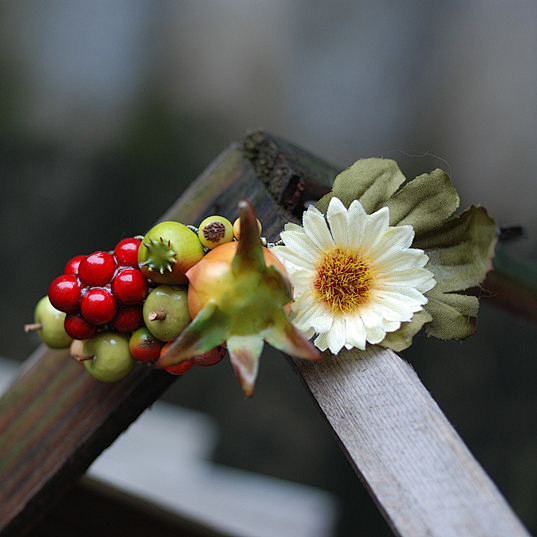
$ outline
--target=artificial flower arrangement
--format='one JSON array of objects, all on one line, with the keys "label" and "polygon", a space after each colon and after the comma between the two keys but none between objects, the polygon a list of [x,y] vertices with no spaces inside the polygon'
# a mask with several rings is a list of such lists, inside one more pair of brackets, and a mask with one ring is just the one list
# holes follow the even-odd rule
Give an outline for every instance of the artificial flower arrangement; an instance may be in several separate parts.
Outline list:
[{"label": "artificial flower arrangement", "polygon": [[462,339],[474,333],[477,323],[478,299],[463,292],[482,282],[491,265],[497,238],[497,227],[484,208],[473,206],[453,217],[460,199],[447,175],[439,169],[407,181],[394,160],[374,158],[360,160],[336,177],[331,192],[303,212],[302,226],[287,222],[278,242],[270,245],[261,236],[261,226],[249,201],[239,202],[239,219],[233,224],[220,215],[207,218],[197,228],[173,221],[159,223],[144,236],[122,239],[111,252],[100,251],[72,258],[35,308],[35,322],[26,328],[38,330],[43,342],[53,348],[70,347],[71,355],[97,379],[108,383],[123,379],[138,361],[181,375],[194,365],[209,366],[220,362],[227,353],[246,396],[253,395],[259,359],[265,342],[290,355],[310,360],[331,359],[347,349],[378,345],[400,351],[410,346],[414,335],[423,327],[428,335],[444,339]]}]

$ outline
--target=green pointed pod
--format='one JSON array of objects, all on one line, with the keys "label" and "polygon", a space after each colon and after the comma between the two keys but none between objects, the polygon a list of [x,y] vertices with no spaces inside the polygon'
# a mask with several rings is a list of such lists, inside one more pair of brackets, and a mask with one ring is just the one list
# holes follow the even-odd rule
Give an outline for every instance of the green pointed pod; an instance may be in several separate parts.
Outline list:
[{"label": "green pointed pod", "polygon": [[210,252],[186,273],[189,282],[188,299],[190,312],[193,320],[157,363],[157,367],[167,367],[208,351],[226,342],[232,365],[246,395],[252,396],[258,367],[258,361],[265,341],[292,356],[313,360],[320,360],[320,353],[290,322],[285,312],[285,307],[291,300],[291,291],[283,264],[266,248],[261,246],[254,209],[248,201],[242,200],[239,205],[241,224],[241,240],[219,246]]}]

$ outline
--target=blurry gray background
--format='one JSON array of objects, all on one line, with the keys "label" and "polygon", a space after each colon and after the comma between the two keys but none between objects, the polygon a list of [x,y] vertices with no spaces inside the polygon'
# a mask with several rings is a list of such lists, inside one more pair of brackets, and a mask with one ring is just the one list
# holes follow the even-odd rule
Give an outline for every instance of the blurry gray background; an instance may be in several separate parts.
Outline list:
[{"label": "blurry gray background", "polygon": [[[537,226],[535,166],[537,143],[537,3],[531,0],[419,1],[376,0],[315,2],[303,0],[152,1],[146,0],[47,1],[1,2],[0,7],[0,219],[2,234],[2,356],[23,360],[38,342],[21,329],[32,317],[34,304],[72,255],[110,248],[122,237],[144,232],[218,153],[249,130],[260,128],[281,136],[342,167],[368,155],[396,158],[409,177],[440,167],[448,172],[461,195],[463,208],[472,203],[484,204],[501,225],[524,224],[528,236],[508,248],[514,255],[537,261]],[[479,334],[465,343],[439,343],[422,338],[405,354],[468,444],[528,526],[537,532],[537,423],[535,326],[493,309],[484,299]],[[222,426],[217,456],[223,463],[332,490],[342,505],[339,535],[389,535],[388,531],[283,357],[265,356],[255,398],[245,401],[228,365],[193,371],[174,385],[165,399],[210,413]]]}]

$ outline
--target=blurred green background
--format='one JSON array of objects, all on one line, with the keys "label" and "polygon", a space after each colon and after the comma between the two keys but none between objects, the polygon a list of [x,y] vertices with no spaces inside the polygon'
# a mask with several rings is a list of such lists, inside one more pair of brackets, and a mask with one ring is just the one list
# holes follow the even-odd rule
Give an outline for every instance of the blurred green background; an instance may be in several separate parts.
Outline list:
[{"label": "blurred green background", "polygon": [[[32,318],[34,305],[70,256],[113,247],[122,237],[145,232],[218,153],[249,130],[261,128],[283,137],[342,167],[368,155],[395,158],[409,178],[440,166],[450,174],[465,207],[472,203],[484,204],[500,225],[523,224],[528,236],[506,247],[509,254],[537,263],[537,216],[534,154],[537,143],[537,3],[520,0],[455,2],[384,1],[228,0],[217,2],[145,0],[25,1],[0,3],[0,219],[4,257],[1,264],[3,356],[23,361],[36,346],[37,338],[23,334],[22,326]],[[479,333],[467,342],[440,343],[420,337],[405,355],[468,445],[530,529],[537,532],[537,399],[536,326],[495,309],[483,296]],[[262,363],[256,396],[246,402],[228,365],[191,371],[166,394],[165,399],[214,415],[222,430],[216,458],[221,463],[312,485],[334,492],[342,506],[338,536],[390,534],[321,418],[283,358],[267,353]]]}]

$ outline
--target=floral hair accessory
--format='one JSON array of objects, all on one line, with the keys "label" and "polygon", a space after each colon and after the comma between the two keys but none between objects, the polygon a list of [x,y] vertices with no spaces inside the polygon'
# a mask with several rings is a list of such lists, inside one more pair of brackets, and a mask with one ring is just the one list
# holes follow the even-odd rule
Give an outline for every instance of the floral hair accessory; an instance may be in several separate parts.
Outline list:
[{"label": "floral hair accessory", "polygon": [[195,365],[206,367],[220,362],[226,353],[246,395],[253,395],[259,360],[265,342],[299,359],[318,360],[326,348],[336,355],[344,348],[365,348],[367,344],[378,344],[398,351],[410,346],[413,336],[424,326],[427,334],[444,339],[466,337],[476,329],[478,299],[459,292],[480,284],[491,264],[497,237],[496,225],[483,208],[473,206],[453,218],[460,200],[447,175],[439,169],[407,182],[394,160],[362,159],[336,177],[332,191],[303,214],[303,226],[288,222],[281,234],[282,245],[267,244],[260,236],[261,226],[249,201],[239,201],[239,218],[233,226],[224,216],[213,215],[201,222],[199,229],[172,220],[159,223],[144,236],[126,237],[111,250],[72,257],[35,308],[34,321],[25,328],[38,331],[43,342],[53,348],[70,348],[71,355],[95,378],[104,382],[117,382],[129,374],[137,362],[145,362],[179,376]]},{"label": "floral hair accessory", "polygon": [[366,343],[379,344],[388,333],[399,329],[402,322],[409,322],[427,301],[423,293],[434,287],[433,273],[423,268],[429,260],[422,250],[409,248],[415,235],[410,225],[395,227],[389,226],[389,210],[385,207],[368,216],[359,201],[354,200],[347,210],[339,198],[331,198],[326,217],[317,209],[310,206],[303,217],[303,227],[287,224],[281,237],[286,246],[277,246],[273,251],[285,264],[294,286],[294,301],[293,308],[295,325],[309,337],[316,333],[315,345],[323,351],[328,348],[336,355],[343,347],[365,349]]},{"label": "floral hair accessory", "polygon": [[410,346],[413,336],[425,325],[426,334],[444,339],[460,339],[471,335],[477,327],[478,298],[458,293],[479,284],[490,267],[497,238],[497,227],[484,208],[473,206],[457,216],[450,218],[459,205],[459,196],[445,173],[438,169],[407,182],[394,160],[372,158],[359,161],[336,177],[332,190],[303,215],[303,227],[288,223],[281,235],[284,245],[272,250],[286,265],[295,290],[292,317],[294,323],[309,336],[318,333],[315,343],[321,350],[329,349],[336,354],[345,346],[363,349],[367,343],[378,344],[399,351]]}]

